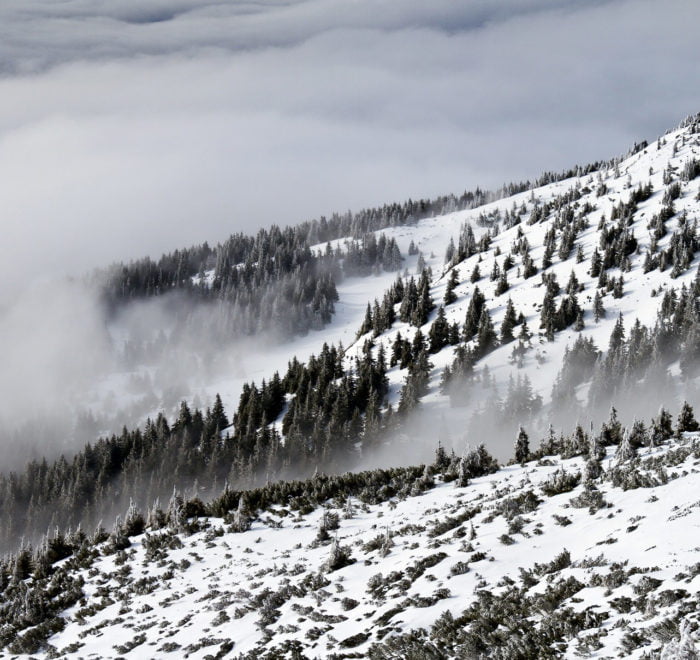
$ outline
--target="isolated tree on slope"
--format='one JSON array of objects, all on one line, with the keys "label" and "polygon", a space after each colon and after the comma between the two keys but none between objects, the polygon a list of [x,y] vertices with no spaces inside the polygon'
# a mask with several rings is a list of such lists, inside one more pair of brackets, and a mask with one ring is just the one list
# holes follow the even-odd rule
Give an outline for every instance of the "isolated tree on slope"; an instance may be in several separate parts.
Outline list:
[{"label": "isolated tree on slope", "polygon": [[461,458],[459,462],[457,478],[455,482],[456,487],[465,487],[469,485],[469,476],[466,463],[465,458]]},{"label": "isolated tree on slope", "polygon": [[503,320],[501,326],[501,343],[504,344],[509,343],[514,340],[513,330],[517,324],[517,318],[511,297],[509,298],[507,304]]},{"label": "isolated tree on slope", "polygon": [[464,341],[470,341],[478,331],[481,314],[486,302],[483,294],[477,285],[474,289],[467,311],[464,328]]},{"label": "isolated tree on slope", "polygon": [[530,454],[529,445],[529,437],[521,425],[515,444],[515,460],[517,463],[524,464],[528,459]]}]

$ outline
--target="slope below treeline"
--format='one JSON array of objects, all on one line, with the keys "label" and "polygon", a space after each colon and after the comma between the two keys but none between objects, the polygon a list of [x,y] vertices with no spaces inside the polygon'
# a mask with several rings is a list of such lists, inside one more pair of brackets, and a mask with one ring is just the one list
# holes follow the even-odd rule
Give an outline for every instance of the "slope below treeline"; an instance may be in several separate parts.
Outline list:
[{"label": "slope below treeline", "polygon": [[697,425],[688,409],[678,421],[676,437],[666,418],[647,431],[640,425],[626,432],[613,418],[593,437],[580,430],[570,437],[552,437],[531,455],[525,439],[518,449],[525,462],[498,469],[481,448],[459,459],[438,451],[432,466],[330,477],[321,474],[306,482],[282,483],[243,493],[227,491],[209,507],[173,496],[167,512],[150,511],[144,534],[144,518],[132,508],[110,534],[54,536],[36,556],[32,578],[30,558],[22,553],[3,565],[2,643],[13,654],[32,653],[34,657],[132,657],[455,658],[659,658],[678,658],[678,642],[693,648],[691,628],[697,628],[699,573],[697,551],[700,438],[679,430]]}]

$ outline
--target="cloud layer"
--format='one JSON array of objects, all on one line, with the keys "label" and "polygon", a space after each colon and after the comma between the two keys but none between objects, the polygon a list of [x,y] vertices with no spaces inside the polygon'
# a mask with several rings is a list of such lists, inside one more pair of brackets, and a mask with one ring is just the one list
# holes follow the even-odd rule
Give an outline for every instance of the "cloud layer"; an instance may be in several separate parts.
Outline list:
[{"label": "cloud layer", "polygon": [[539,0],[455,2],[451,0],[293,0],[270,2],[91,0],[7,0],[0,8],[0,204],[6,256],[0,263],[1,297],[36,275],[82,270],[111,260],[152,254],[277,222],[285,224],[338,210],[501,183],[622,152],[635,140],[656,135],[700,107],[695,26],[700,22],[700,6],[693,0],[664,2]]}]

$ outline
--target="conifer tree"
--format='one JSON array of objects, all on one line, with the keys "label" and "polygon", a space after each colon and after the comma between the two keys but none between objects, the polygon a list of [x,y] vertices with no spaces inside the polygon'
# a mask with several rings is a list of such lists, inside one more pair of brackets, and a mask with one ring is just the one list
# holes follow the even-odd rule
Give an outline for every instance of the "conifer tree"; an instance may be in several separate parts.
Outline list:
[{"label": "conifer tree", "polygon": [[510,287],[507,278],[507,274],[505,270],[503,270],[498,280],[497,284],[495,288],[495,295],[497,296],[501,295],[507,291]]},{"label": "conifer tree", "polygon": [[443,301],[445,306],[451,304],[457,300],[457,296],[454,292],[455,289],[459,284],[457,273],[457,271],[454,267],[450,272],[450,276],[447,282]]},{"label": "conifer tree", "polygon": [[689,405],[687,401],[684,401],[683,405],[679,414],[676,427],[676,437],[681,437],[682,433],[687,432],[694,432],[699,430],[700,426],[694,416],[693,408]]},{"label": "conifer tree", "polygon": [[555,317],[556,313],[556,309],[554,301],[554,295],[550,289],[548,288],[545,294],[542,305],[540,315],[540,327],[545,330],[545,335],[549,341],[553,341],[556,327],[556,322]]},{"label": "conifer tree", "polygon": [[517,323],[517,319],[514,307],[511,298],[509,298],[506,307],[506,309],[500,330],[501,340],[501,344],[506,344],[512,342],[514,339],[513,331]]},{"label": "conifer tree", "polygon": [[621,274],[617,279],[614,280],[613,291],[613,297],[617,299],[622,297],[624,294],[623,285],[624,287],[624,280]]},{"label": "conifer tree", "polygon": [[647,432],[644,423],[640,420],[635,419],[630,430],[628,439],[631,446],[636,449],[646,446],[648,442]]},{"label": "conifer tree", "polygon": [[465,459],[461,458],[459,462],[458,467],[457,477],[455,481],[455,486],[460,488],[465,487],[469,485],[469,476],[467,471]]},{"label": "conifer tree", "polygon": [[524,464],[528,459],[530,455],[529,444],[529,437],[521,425],[516,439],[514,457],[516,463]]},{"label": "conifer tree", "polygon": [[498,341],[496,333],[488,310],[484,307],[482,310],[477,333],[476,346],[475,350],[479,358],[484,356],[496,348]]},{"label": "conifer tree", "polygon": [[602,264],[602,260],[599,252],[597,247],[595,247],[591,259],[591,267],[589,273],[591,277],[599,277],[601,270]]},{"label": "conifer tree", "polygon": [[442,348],[448,344],[449,338],[449,325],[446,318],[444,307],[440,306],[438,310],[437,316],[430,328],[429,335],[429,349],[431,353],[438,353]]},{"label": "conifer tree", "polygon": [[651,440],[654,445],[658,445],[673,437],[673,422],[671,414],[662,406],[659,410],[657,417],[653,420],[652,425]]},{"label": "conifer tree", "polygon": [[469,341],[473,339],[479,328],[480,317],[485,304],[485,298],[477,285],[475,287],[467,310],[464,327],[464,340]]},{"label": "conifer tree", "polygon": [[615,459],[618,464],[627,462],[636,456],[636,450],[632,446],[629,439],[629,433],[627,430],[623,436],[622,440],[619,444],[615,454]]},{"label": "conifer tree", "polygon": [[599,322],[600,319],[605,317],[605,310],[600,292],[596,290],[594,301],[594,319],[596,323]]}]

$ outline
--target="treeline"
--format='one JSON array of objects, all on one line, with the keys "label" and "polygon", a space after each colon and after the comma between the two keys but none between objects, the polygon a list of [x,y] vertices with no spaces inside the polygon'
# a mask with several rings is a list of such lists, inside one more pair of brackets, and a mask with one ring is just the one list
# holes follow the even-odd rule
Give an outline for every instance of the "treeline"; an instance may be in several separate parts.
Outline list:
[{"label": "treeline", "polygon": [[245,386],[231,424],[218,396],[211,410],[193,410],[183,401],[178,417],[170,423],[162,414],[146,423],[143,429],[126,430],[88,445],[71,459],[31,461],[23,472],[0,475],[0,548],[13,548],[20,538],[35,539],[48,528],[91,525],[125,507],[131,498],[142,505],[171,492],[173,487],[198,493],[203,483],[207,494],[215,492],[226,482],[246,488],[273,479],[311,473],[316,469],[337,471],[351,467],[359,457],[356,442],[370,448],[392,423],[392,410],[382,413],[387,391],[386,358],[381,348],[374,354],[372,343],[367,341],[363,353],[349,368],[342,365],[343,348],[325,345],[318,356],[312,356],[305,365],[293,358],[284,377],[275,374],[269,381]]},{"label": "treeline", "polygon": [[[305,333],[312,329],[320,329],[331,320],[338,297],[337,282],[342,275],[363,276],[382,271],[392,272],[401,269],[403,258],[394,239],[367,233],[359,240],[349,240],[334,249],[328,243],[324,251],[313,250],[293,228],[284,230],[274,227],[270,230],[261,230],[254,239],[238,233],[214,250],[205,245],[165,255],[157,263],[148,258],[125,265],[115,266],[100,275],[103,299],[109,315],[115,315],[130,301],[178,293],[177,297],[166,299],[171,320],[168,335],[177,341],[202,339],[203,327],[207,342],[226,342],[237,336],[273,331],[283,338]],[[162,347],[165,336],[130,339],[129,351],[146,357]]]},{"label": "treeline", "polygon": [[[534,181],[506,184],[494,192],[479,189],[430,199],[413,200],[307,221],[294,227],[262,229],[254,236],[237,233],[213,248],[207,243],[166,253],[158,259],[145,258],[127,263],[118,263],[93,275],[99,283],[106,308],[113,313],[131,300],[160,296],[175,291],[183,292],[189,300],[225,302],[225,306],[211,307],[216,315],[213,324],[220,336],[229,337],[233,334],[254,334],[262,328],[274,328],[284,336],[304,333],[329,322],[335,300],[334,286],[341,271],[348,275],[365,275],[382,268],[387,271],[399,270],[400,254],[393,239],[377,239],[372,234],[382,229],[413,224],[420,219],[476,207],[532,188],[594,171],[606,164],[597,163],[566,170],[558,174],[547,172]],[[310,247],[348,237],[355,239],[347,245],[345,253],[327,248],[323,254],[312,251]],[[460,259],[465,257],[460,245]]]}]

